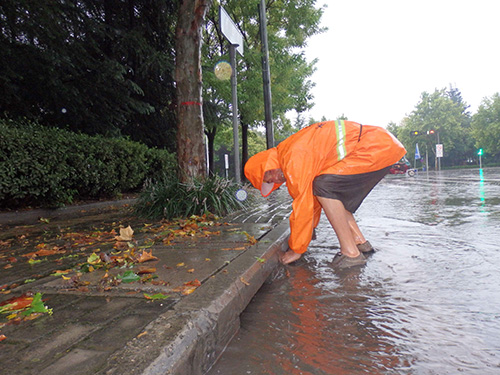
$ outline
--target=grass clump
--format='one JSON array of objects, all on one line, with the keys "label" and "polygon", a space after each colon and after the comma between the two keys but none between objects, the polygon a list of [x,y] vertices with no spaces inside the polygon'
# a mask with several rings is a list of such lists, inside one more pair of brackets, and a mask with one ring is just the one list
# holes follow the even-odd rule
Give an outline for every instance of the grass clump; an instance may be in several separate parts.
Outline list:
[{"label": "grass clump", "polygon": [[217,176],[211,177],[204,180],[195,180],[190,183],[180,183],[177,178],[163,176],[155,180],[148,180],[145,184],[144,188],[135,206],[135,212],[140,216],[151,219],[171,219],[181,217],[189,217],[192,215],[201,215],[209,213],[219,216],[223,216],[231,212],[244,208],[249,204],[249,200],[241,201],[236,198],[236,192],[241,189],[241,185],[227,179]]}]

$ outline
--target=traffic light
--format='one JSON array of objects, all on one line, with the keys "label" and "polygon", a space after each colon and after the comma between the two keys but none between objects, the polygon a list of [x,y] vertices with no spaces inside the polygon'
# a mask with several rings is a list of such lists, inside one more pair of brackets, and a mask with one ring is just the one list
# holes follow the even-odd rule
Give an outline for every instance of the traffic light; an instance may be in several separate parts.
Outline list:
[{"label": "traffic light", "polygon": [[416,130],[415,131],[411,131],[410,135],[412,136],[416,136],[420,135],[420,132]]},{"label": "traffic light", "polygon": [[432,129],[426,132],[428,133],[426,134],[431,135],[435,133],[435,130]]},{"label": "traffic light", "polygon": [[480,148],[477,153],[479,156],[483,155],[483,150],[484,149]]}]

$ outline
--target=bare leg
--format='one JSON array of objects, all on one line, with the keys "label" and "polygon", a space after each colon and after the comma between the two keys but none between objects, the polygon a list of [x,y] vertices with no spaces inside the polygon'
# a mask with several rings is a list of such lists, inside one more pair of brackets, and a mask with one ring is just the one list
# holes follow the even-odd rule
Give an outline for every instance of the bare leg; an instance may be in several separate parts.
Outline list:
[{"label": "bare leg", "polygon": [[353,216],[345,210],[343,203],[339,200],[321,197],[317,197],[324,211],[338,238],[341,249],[341,253],[349,257],[356,257],[360,255],[360,253],[356,245],[355,237],[353,234],[348,218]]},{"label": "bare leg", "polygon": [[355,240],[355,242],[358,246],[358,244],[362,244],[366,242],[366,240],[356,222],[354,218],[352,213],[346,210],[346,214],[348,222]]}]

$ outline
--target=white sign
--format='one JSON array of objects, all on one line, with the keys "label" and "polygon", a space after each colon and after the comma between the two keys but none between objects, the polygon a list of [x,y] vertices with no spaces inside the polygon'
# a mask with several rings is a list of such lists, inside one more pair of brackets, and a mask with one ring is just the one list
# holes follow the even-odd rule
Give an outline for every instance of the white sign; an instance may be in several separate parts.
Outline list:
[{"label": "white sign", "polygon": [[439,157],[443,157],[443,144],[436,144],[436,157],[441,158]]},{"label": "white sign", "polygon": [[237,45],[236,49],[243,57],[243,36],[229,15],[221,5],[219,8],[220,26],[222,34],[225,36],[232,45]]},{"label": "white sign", "polygon": [[228,154],[224,154],[225,165],[225,169],[229,169],[229,156]]}]

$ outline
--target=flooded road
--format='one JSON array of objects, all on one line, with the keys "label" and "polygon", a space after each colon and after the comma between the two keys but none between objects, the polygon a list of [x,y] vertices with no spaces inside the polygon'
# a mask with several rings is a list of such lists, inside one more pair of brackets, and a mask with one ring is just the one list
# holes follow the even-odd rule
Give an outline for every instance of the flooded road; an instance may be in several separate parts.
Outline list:
[{"label": "flooded road", "polygon": [[355,215],[361,229],[376,249],[364,267],[342,271],[335,270],[328,264],[338,250],[337,238],[324,216],[320,222],[316,240],[311,243],[308,253],[294,266],[280,267],[255,297],[241,317],[241,330],[209,374],[274,374],[440,374],[500,374],[500,167],[468,170],[421,173],[413,178],[402,176],[387,176],[371,193]]}]

